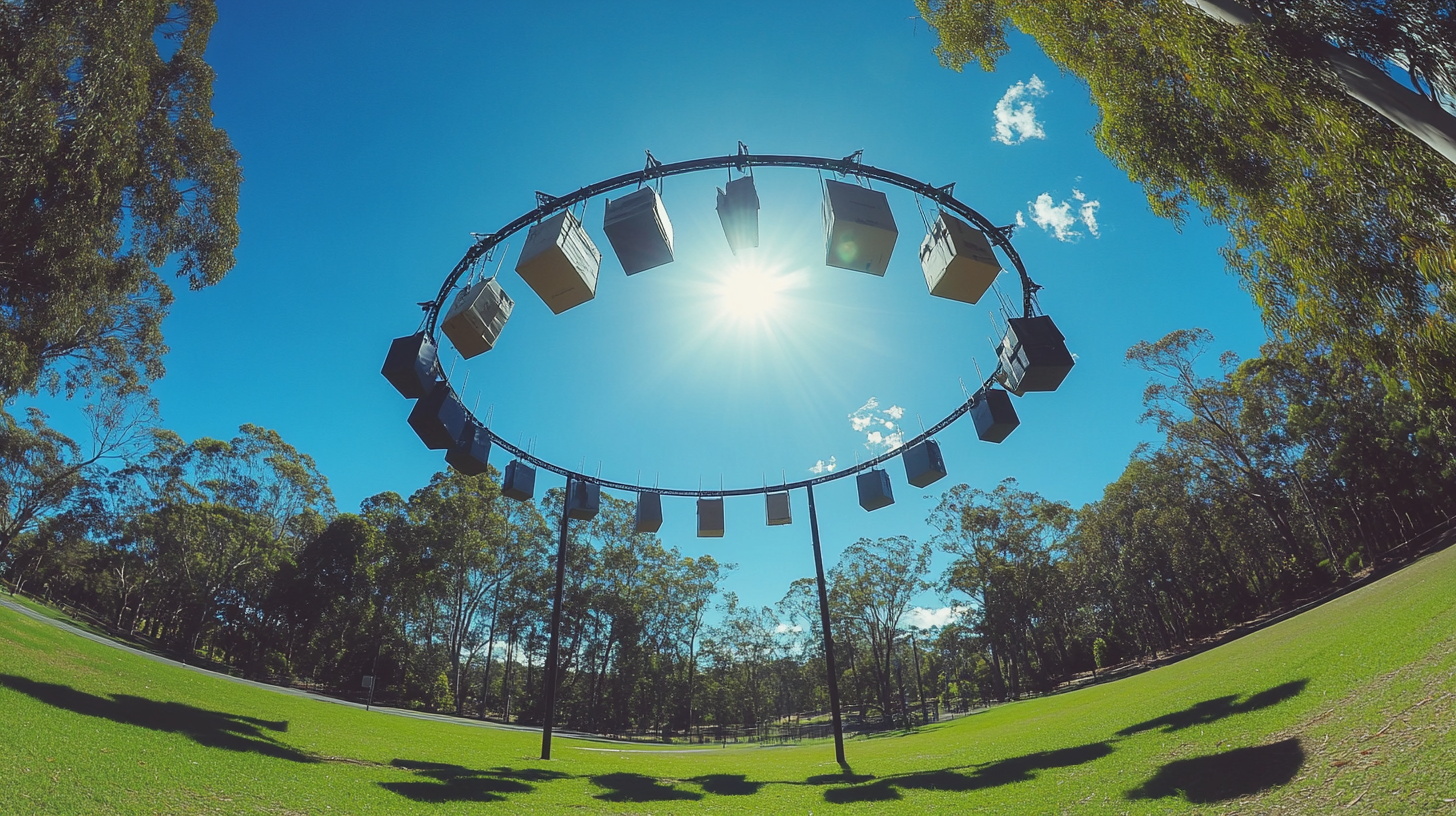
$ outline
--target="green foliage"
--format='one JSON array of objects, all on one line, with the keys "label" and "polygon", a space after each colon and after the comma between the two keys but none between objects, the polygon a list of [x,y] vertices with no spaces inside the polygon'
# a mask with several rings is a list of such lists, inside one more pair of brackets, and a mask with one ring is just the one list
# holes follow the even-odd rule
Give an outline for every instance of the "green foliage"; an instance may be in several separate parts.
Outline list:
[{"label": "green foliage", "polygon": [[203,57],[216,12],[212,0],[99,3],[82,0],[30,0],[0,4],[0,185],[0,402],[37,389],[73,392],[108,380],[125,389],[162,376],[164,350],[160,327],[174,296],[158,270],[170,264],[193,290],[217,283],[233,265],[237,241],[238,157],[224,132],[212,126],[211,99],[213,74]]},{"label": "green foliage", "polygon": [[1109,665],[1108,660],[1110,654],[1110,650],[1106,640],[1101,637],[1099,637],[1094,640],[1092,649],[1093,653],[1094,663],[1097,668],[1104,668]]},{"label": "green foliage", "polygon": [[1358,552],[1350,552],[1344,560],[1344,569],[1347,574],[1353,574],[1362,570],[1364,566],[1362,554]]}]

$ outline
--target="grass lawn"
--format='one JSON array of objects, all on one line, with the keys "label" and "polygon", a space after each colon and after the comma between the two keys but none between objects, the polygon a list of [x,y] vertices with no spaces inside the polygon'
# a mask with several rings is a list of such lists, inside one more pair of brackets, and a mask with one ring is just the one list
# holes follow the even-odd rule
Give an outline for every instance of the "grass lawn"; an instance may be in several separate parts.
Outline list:
[{"label": "grass lawn", "polygon": [[1456,547],[1329,604],[1210,652],[1130,678],[1053,697],[1012,704],[912,733],[856,738],[845,746],[855,775],[841,776],[829,742],[678,753],[558,739],[553,762],[539,761],[539,735],[403,718],[275,693],[148,661],[0,608],[0,814],[151,814],[155,813],[376,814],[603,811],[643,813],[720,812],[1160,813],[1165,812],[1456,813],[1456,738],[1451,729],[1456,676]]}]

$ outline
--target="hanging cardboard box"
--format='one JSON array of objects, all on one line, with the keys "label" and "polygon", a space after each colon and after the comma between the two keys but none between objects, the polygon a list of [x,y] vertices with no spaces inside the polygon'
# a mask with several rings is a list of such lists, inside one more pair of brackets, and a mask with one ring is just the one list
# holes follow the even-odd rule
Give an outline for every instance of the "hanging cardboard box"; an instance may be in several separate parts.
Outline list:
[{"label": "hanging cardboard box", "polygon": [[600,485],[593,483],[573,481],[571,487],[567,511],[568,518],[582,520],[589,520],[595,517],[600,509]]},{"label": "hanging cardboard box", "polygon": [[434,450],[447,450],[453,446],[462,434],[467,420],[467,411],[446,382],[436,382],[428,394],[415,403],[407,421],[428,448]]},{"label": "hanging cardboard box", "polygon": [[425,396],[433,387],[439,372],[436,346],[424,331],[393,340],[381,371],[384,377],[406,398],[417,399]]},{"label": "hanging cardboard box", "polygon": [[724,518],[724,500],[720,498],[698,498],[697,503],[697,537],[722,537],[725,531]]},{"label": "hanging cardboard box", "polygon": [[448,311],[441,328],[463,358],[468,359],[490,350],[494,345],[508,320],[514,304],[495,279],[491,278],[477,282],[458,293]]},{"label": "hanging cardboard box", "polygon": [[752,177],[744,177],[727,182],[726,189],[717,190],[717,213],[731,251],[736,255],[742,248],[756,248],[759,244],[759,212],[760,204]]},{"label": "hanging cardboard box", "polygon": [[982,441],[1000,443],[1019,425],[1019,420],[1008,394],[998,389],[987,389],[971,409],[971,413],[978,437]]},{"label": "hanging cardboard box", "polygon": [[881,276],[885,274],[898,234],[885,194],[855,184],[825,180],[823,207],[826,242],[826,265]]},{"label": "hanging cardboard box", "polygon": [[766,523],[770,526],[777,526],[791,524],[791,506],[789,492],[772,492],[766,494]]},{"label": "hanging cardboard box", "polygon": [[531,501],[534,494],[535,469],[529,465],[519,460],[512,460],[507,466],[504,473],[501,491],[501,496],[520,501]]},{"label": "hanging cardboard box", "polygon": [[475,476],[486,473],[488,469],[488,459],[491,446],[491,435],[484,427],[468,422],[456,444],[448,450],[445,457],[448,464],[464,475]]},{"label": "hanging cardboard box", "polygon": [[645,187],[616,200],[608,199],[606,203],[603,229],[626,274],[632,275],[673,261],[673,230],[661,198],[653,187]]},{"label": "hanging cardboard box", "polygon": [[655,533],[659,531],[663,521],[661,498],[661,494],[646,492],[638,492],[635,512],[634,532],[638,533]]},{"label": "hanging cardboard box", "polygon": [[1048,315],[1029,318],[1009,318],[1007,330],[997,350],[1004,376],[1003,382],[1008,390],[1019,395],[1029,391],[1055,391],[1073,367],[1074,362],[1061,334]]},{"label": "hanging cardboard box", "polygon": [[932,439],[928,439],[909,447],[902,453],[902,460],[905,467],[908,482],[914,486],[923,488],[946,476],[947,472],[938,443]]},{"label": "hanging cardboard box", "polygon": [[994,282],[1001,268],[984,233],[949,213],[941,212],[920,247],[920,258],[929,292],[934,296],[975,304]]},{"label": "hanging cardboard box", "polygon": [[860,505],[867,511],[873,511],[890,505],[894,503],[890,479],[886,470],[872,468],[857,475],[856,480]]},{"label": "hanging cardboard box", "polygon": [[525,244],[515,269],[520,276],[556,315],[594,298],[602,256],[581,224],[570,211],[565,211],[532,227],[528,233]]}]

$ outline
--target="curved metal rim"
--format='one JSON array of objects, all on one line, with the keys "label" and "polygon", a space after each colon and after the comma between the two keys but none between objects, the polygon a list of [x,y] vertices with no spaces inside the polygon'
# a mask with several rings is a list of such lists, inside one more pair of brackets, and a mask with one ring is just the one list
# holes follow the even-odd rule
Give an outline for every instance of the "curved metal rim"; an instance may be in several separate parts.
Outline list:
[{"label": "curved metal rim", "polygon": [[[1021,259],[1009,240],[1015,226],[999,227],[953,196],[954,183],[937,187],[901,174],[861,163],[859,152],[840,159],[806,156],[771,154],[754,155],[742,150],[737,154],[663,164],[648,154],[647,166],[641,171],[620,175],[583,187],[560,198],[537,192],[538,206],[493,233],[479,237],[446,278],[435,300],[428,305],[424,331],[435,340],[438,318],[449,295],[470,268],[515,233],[591,198],[635,184],[639,185],[672,176],[718,169],[736,169],[743,173],[754,167],[784,167],[832,171],[836,174],[880,181],[927,198],[942,208],[968,220],[983,232],[1007,256],[1021,279],[1024,317],[1036,316],[1036,293],[1042,288],[1029,277]],[[997,381],[999,365],[973,394],[934,426],[899,447],[857,465],[808,479],[768,486],[730,489],[674,489],[617,482],[563,468],[533,455],[485,428],[493,446],[498,446],[520,460],[573,480],[616,490],[672,496],[709,498],[768,494],[813,486],[853,476],[898,456],[941,431],[966,414]],[[484,427],[466,407],[467,420],[477,427]]]}]

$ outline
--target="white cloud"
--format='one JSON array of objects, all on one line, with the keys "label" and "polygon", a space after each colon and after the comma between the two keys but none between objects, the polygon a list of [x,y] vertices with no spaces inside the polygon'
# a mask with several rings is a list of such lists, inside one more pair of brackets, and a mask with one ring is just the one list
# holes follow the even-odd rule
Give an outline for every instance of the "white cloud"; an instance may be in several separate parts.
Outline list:
[{"label": "white cloud", "polygon": [[1026,226],[1026,222],[1023,215],[1022,211],[1018,210],[1015,215],[1015,222],[1018,227],[1022,227]]},{"label": "white cloud", "polygon": [[1096,213],[1100,206],[1100,202],[1096,201],[1090,201],[1082,204],[1079,211],[1081,219],[1086,226],[1090,234],[1095,238],[1100,238],[1100,231],[1096,217]]},{"label": "white cloud", "polygon": [[837,466],[836,458],[832,455],[827,461],[820,459],[813,465],[808,470],[816,475],[828,472],[833,472]]},{"label": "white cloud", "polygon": [[960,606],[949,606],[936,609],[920,607],[915,607],[906,614],[904,621],[907,626],[918,629],[925,629],[933,627],[943,627],[960,619],[965,612],[965,608]]},{"label": "white cloud", "polygon": [[871,397],[865,404],[848,416],[851,428],[855,433],[866,433],[865,447],[871,451],[882,452],[896,449],[902,446],[904,441],[903,430],[897,429],[897,424],[893,421],[902,418],[906,410],[895,404],[881,411],[878,399]]},{"label": "white cloud", "polygon": [[1045,97],[1048,92],[1042,80],[1034,74],[1028,82],[1018,82],[1011,86],[995,106],[994,113],[995,120],[993,140],[1008,145],[1019,144],[1029,139],[1045,139],[1046,135],[1041,123],[1036,118],[1035,108],[1030,99]]},{"label": "white cloud", "polygon": [[[1100,230],[1097,218],[1100,202],[1096,200],[1088,200],[1084,192],[1074,188],[1072,194],[1073,200],[1081,203],[1074,214],[1072,201],[1064,200],[1057,204],[1049,193],[1041,193],[1034,202],[1029,202],[1032,221],[1046,231],[1050,231],[1057,240],[1065,242],[1074,242],[1080,239],[1084,233],[1074,228],[1080,221],[1094,238],[1100,238]],[[1022,223],[1018,211],[1018,224]]]},{"label": "white cloud", "polygon": [[800,633],[803,631],[801,625],[791,625],[780,622],[775,626],[775,633],[780,635],[790,633]]}]

